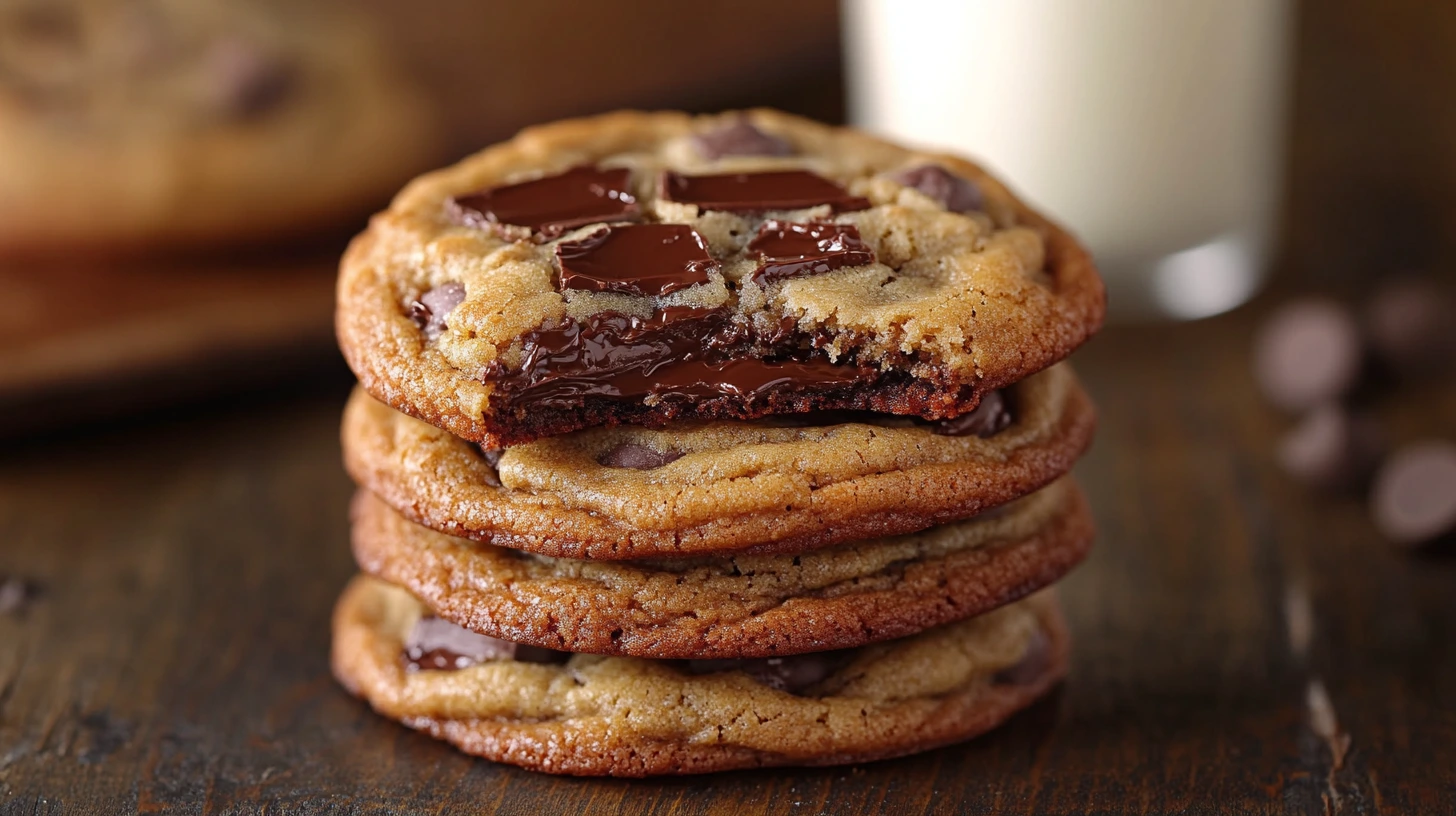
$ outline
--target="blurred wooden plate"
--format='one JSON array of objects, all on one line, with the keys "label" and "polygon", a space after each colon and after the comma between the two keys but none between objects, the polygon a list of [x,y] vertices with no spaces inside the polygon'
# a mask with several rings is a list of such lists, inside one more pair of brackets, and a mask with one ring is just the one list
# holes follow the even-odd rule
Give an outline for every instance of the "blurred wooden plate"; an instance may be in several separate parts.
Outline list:
[{"label": "blurred wooden plate", "polygon": [[243,258],[125,265],[4,262],[0,267],[0,430],[9,432],[107,416],[223,389],[252,386],[328,359],[332,353],[332,313],[337,254],[319,252],[300,259]]}]

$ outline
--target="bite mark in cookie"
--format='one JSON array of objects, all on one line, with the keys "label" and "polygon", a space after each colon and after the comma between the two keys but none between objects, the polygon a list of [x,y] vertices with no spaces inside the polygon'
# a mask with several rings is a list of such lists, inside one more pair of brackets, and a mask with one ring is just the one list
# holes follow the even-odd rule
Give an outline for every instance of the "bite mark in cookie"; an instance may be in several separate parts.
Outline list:
[{"label": "bite mark in cookie", "polygon": [[[538,421],[580,410],[584,401],[687,403],[729,398],[736,404],[773,398],[777,394],[798,394],[852,389],[881,378],[873,369],[833,363],[821,356],[804,353],[801,358],[765,359],[748,353],[761,338],[750,324],[736,320],[729,311],[681,307],[665,309],[646,319],[614,312],[596,314],[584,321],[568,320],[557,326],[528,333],[523,339],[523,363],[515,372],[498,365],[486,369],[484,380],[495,384],[505,404]],[[528,434],[521,442],[539,434]]]}]

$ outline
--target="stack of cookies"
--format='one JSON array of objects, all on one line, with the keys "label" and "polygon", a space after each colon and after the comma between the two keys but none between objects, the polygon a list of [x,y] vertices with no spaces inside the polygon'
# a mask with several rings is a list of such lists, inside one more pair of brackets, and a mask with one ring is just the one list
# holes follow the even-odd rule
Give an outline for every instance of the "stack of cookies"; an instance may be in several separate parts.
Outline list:
[{"label": "stack of cookies", "polygon": [[338,679],[381,713],[489,759],[555,773],[639,776],[761,766],[846,763],[916,752],[984,733],[1047,692],[1066,673],[1069,641],[1050,586],[1086,555],[1094,533],[1087,505],[1067,473],[1092,438],[1094,410],[1063,359],[1101,325],[1104,289],[1085,250],[974,165],[766,110],[717,116],[623,113],[538,127],[409,185],[349,248],[339,278],[337,324],[342,349],[362,384],[345,410],[345,465],[362,488],[353,505],[353,549],[361,570],[336,607],[332,661]]}]

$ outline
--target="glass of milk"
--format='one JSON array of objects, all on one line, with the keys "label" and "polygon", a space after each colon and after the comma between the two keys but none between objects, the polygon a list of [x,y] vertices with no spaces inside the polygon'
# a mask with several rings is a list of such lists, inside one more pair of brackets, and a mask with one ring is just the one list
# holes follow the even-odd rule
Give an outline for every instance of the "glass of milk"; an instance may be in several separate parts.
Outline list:
[{"label": "glass of milk", "polygon": [[1189,320],[1232,309],[1256,293],[1269,262],[1280,175],[1291,11],[1289,0],[842,0],[851,116],[856,125],[905,141],[979,156],[1032,203],[1067,225],[1090,246],[1109,285],[1112,311],[1121,316],[1162,315]]}]

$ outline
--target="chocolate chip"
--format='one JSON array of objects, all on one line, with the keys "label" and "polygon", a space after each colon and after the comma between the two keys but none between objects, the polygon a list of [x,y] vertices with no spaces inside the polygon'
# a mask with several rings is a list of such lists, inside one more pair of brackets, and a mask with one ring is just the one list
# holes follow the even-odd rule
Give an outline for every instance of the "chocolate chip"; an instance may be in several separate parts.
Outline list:
[{"label": "chocolate chip", "polygon": [[936,434],[954,436],[965,436],[974,435],[984,439],[993,436],[1011,425],[1013,418],[1008,402],[1000,390],[985,393],[975,409],[959,417],[935,422],[930,427]]},{"label": "chocolate chip", "polygon": [[1371,300],[1366,317],[1366,326],[1373,348],[1380,359],[1396,372],[1405,375],[1417,375],[1430,373],[1449,366],[1456,357],[1456,306],[1449,292],[1429,281],[1408,280],[1386,285]]},{"label": "chocolate chip", "polygon": [[276,55],[268,52],[254,42],[238,37],[228,37],[214,43],[206,55],[206,66],[215,102],[226,113],[240,117],[252,117],[264,113],[278,105],[287,96],[295,81],[296,75],[291,66]]},{"label": "chocolate chip", "polygon": [[598,458],[598,462],[606,467],[645,470],[658,468],[677,460],[683,456],[682,452],[675,451],[659,452],[652,448],[636,443],[629,442],[616,445]]},{"label": "chocolate chip", "polygon": [[[875,261],[875,254],[861,239],[858,229],[854,225],[829,223],[794,223],[772,219],[765,222],[747,248],[751,252],[757,252],[762,260],[751,276],[756,281],[771,282],[791,278],[822,274],[841,268],[869,264]],[[797,322],[788,318],[792,329]]]},{"label": "chocolate chip", "polygon": [[517,660],[522,662],[543,663],[563,662],[570,657],[569,653],[524,645],[479,634],[438,617],[427,615],[418,620],[406,641],[403,657],[409,670],[456,670],[492,660]]},{"label": "chocolate chip", "polygon": [[774,689],[796,695],[821,682],[852,660],[854,649],[796,655],[783,657],[697,660],[684,661],[686,670],[695,675],[740,671],[762,684]]},{"label": "chocolate chip", "polygon": [[1367,417],[1353,415],[1341,406],[1332,403],[1317,408],[1298,423],[1280,442],[1277,452],[1278,463],[1292,476],[1312,486],[1332,490],[1356,487],[1363,483],[1383,452],[1383,440],[1378,426]]},{"label": "chocolate chip", "polygon": [[[575,167],[561,173],[528,181],[494,187],[452,199],[450,203],[457,221],[475,227],[513,226],[539,234],[543,238],[554,238],[566,230],[595,223],[634,221],[640,217],[640,210],[630,188],[630,170],[626,168],[602,169],[590,165]],[[507,230],[506,237],[515,237]]]},{"label": "chocolate chip", "polygon": [[1372,509],[1376,525],[1385,536],[1399,544],[1416,545],[1432,541],[1456,530],[1456,444],[1442,441],[1428,441],[1403,448],[1390,457],[1377,474],[1372,493]]},{"label": "chocolate chip", "polygon": [[1267,398],[1278,407],[1292,411],[1303,411],[1340,398],[1356,384],[1362,364],[1362,350],[1359,331],[1354,320],[1345,308],[1331,301],[1309,300],[1288,305],[1272,316],[1259,332],[1255,342],[1254,372],[1258,383]]},{"label": "chocolate chip", "polygon": [[487,466],[484,481],[490,487],[502,487],[498,472],[499,462],[505,450],[498,449],[488,449],[483,447],[479,448],[482,458]]},{"label": "chocolate chip", "polygon": [[730,122],[715,129],[694,134],[691,138],[696,149],[706,159],[715,160],[725,156],[786,156],[794,154],[793,146],[782,138],[765,133],[740,116]]},{"label": "chocolate chip", "polygon": [[812,172],[797,170],[689,176],[665,170],[659,180],[659,195],[666,200],[697,205],[700,209],[736,212],[756,212],[794,210],[829,205],[836,213],[867,209],[872,205],[867,199],[851,195],[841,186]]},{"label": "chocolate chip", "polygon": [[709,281],[709,274],[720,266],[710,255],[707,241],[692,227],[681,224],[636,224],[604,227],[578,240],[559,243],[555,249],[561,288],[599,292],[619,292],[645,297],[660,296]]},{"label": "chocolate chip", "polygon": [[1050,643],[1042,629],[1036,629],[1026,647],[1021,658],[1012,666],[999,670],[993,675],[992,682],[997,685],[1030,686],[1045,676],[1050,663]]},{"label": "chocolate chip", "polygon": [[428,340],[435,340],[445,331],[447,318],[465,298],[465,289],[462,283],[450,282],[433,288],[425,292],[415,301],[410,304],[409,313],[411,317],[420,327]]},{"label": "chocolate chip", "polygon": [[890,178],[897,183],[917,190],[952,212],[969,212],[982,210],[984,206],[984,197],[978,185],[972,181],[953,174],[938,165],[928,164],[905,169],[892,173]]}]

